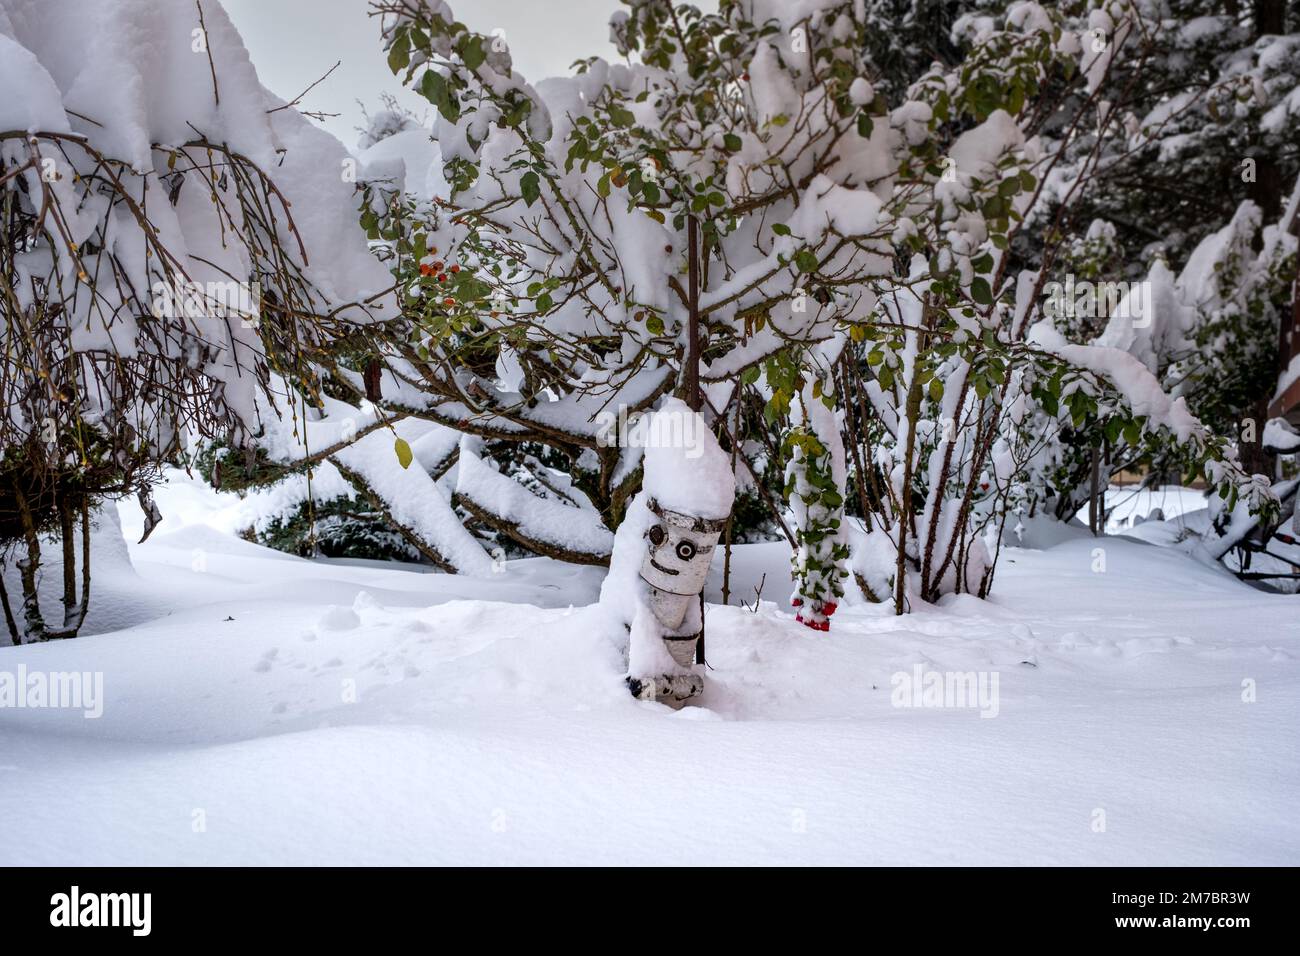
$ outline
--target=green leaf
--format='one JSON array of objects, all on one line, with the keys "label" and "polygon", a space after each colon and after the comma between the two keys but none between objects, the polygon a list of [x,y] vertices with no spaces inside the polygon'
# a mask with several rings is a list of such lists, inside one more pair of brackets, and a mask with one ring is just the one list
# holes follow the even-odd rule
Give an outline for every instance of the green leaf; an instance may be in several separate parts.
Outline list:
[{"label": "green leaf", "polygon": [[483,48],[483,37],[467,35],[460,51],[462,59],[469,70],[476,71],[486,58],[486,54]]},{"label": "green leaf", "polygon": [[800,272],[809,273],[815,272],[818,267],[818,260],[816,255],[809,249],[802,249],[794,256],[794,261]]},{"label": "green leaf", "polygon": [[530,170],[521,176],[520,181],[520,186],[521,194],[527,206],[531,206],[540,196],[540,186],[538,174],[534,170]]},{"label": "green leaf", "polygon": [[403,439],[399,437],[395,439],[395,450],[399,463],[403,469],[407,469],[411,464],[413,459],[413,455],[409,444]]},{"label": "green leaf", "polygon": [[936,402],[941,401],[944,391],[943,382],[936,377],[930,380],[928,389],[930,398]]},{"label": "green leaf", "polygon": [[446,119],[450,122],[456,122],[459,117],[459,105],[453,96],[445,78],[435,70],[430,69],[425,72],[421,80],[420,92],[439,112]]},{"label": "green leaf", "polygon": [[985,279],[978,277],[972,280],[970,288],[970,294],[972,299],[976,302],[983,305],[987,305],[991,304],[993,300],[989,284]]},{"label": "green leaf", "polygon": [[446,82],[444,77],[435,70],[430,69],[422,76],[419,91],[428,101],[436,106],[441,98],[446,97]]},{"label": "green leaf", "polygon": [[724,134],[724,143],[725,147],[728,151],[735,152],[740,150],[742,146],[742,141],[738,135],[732,133]]},{"label": "green leaf", "polygon": [[781,223],[774,223],[771,227],[772,232],[778,235],[785,236],[791,235],[791,231],[788,225]]},{"label": "green leaf", "polygon": [[395,74],[399,73],[409,65],[410,57],[410,37],[408,32],[404,30],[398,34],[390,48],[387,60],[390,70]]},{"label": "green leaf", "polygon": [[662,335],[664,331],[664,324],[662,318],[652,313],[646,320],[646,329],[654,336]]}]

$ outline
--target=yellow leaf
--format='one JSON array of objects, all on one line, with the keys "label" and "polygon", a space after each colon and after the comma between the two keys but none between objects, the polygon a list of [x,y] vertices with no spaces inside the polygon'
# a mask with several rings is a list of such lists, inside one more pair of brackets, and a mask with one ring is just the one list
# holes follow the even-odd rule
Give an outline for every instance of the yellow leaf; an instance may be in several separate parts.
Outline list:
[{"label": "yellow leaf", "polygon": [[403,469],[408,468],[413,460],[413,455],[409,444],[403,439],[399,437],[395,441],[395,449],[397,457]]}]

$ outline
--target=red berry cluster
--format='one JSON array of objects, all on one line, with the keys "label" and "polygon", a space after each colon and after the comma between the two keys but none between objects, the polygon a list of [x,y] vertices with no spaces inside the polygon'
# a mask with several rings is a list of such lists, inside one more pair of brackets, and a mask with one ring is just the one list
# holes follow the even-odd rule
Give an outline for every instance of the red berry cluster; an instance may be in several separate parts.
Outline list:
[{"label": "red berry cluster", "polygon": [[[436,260],[430,263],[420,262],[419,269],[421,275],[427,277],[435,277],[437,282],[443,284],[448,283],[448,273],[457,274],[461,268],[458,264],[452,264],[444,268],[444,261]],[[452,297],[446,297],[443,301],[444,306],[453,307],[456,300]],[[430,255],[436,254],[437,248],[431,247],[429,251]]]}]

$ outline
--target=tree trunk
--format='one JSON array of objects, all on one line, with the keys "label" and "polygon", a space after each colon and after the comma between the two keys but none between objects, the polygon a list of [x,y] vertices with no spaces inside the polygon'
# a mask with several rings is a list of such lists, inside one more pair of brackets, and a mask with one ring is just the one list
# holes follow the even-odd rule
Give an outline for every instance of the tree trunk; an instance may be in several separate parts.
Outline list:
[{"label": "tree trunk", "polygon": [[1095,537],[1099,532],[1099,494],[1101,457],[1099,448],[1093,446],[1091,453],[1088,506],[1089,526],[1091,532]]},{"label": "tree trunk", "polygon": [[363,381],[366,398],[371,402],[377,404],[382,400],[382,393],[381,380],[382,366],[379,358],[372,358],[367,363],[364,370]]},{"label": "tree trunk", "polygon": [[77,602],[76,585],[75,543],[72,511],[66,496],[60,495],[57,505],[60,526],[63,561],[62,575],[63,579],[63,604],[64,610],[63,629],[69,628],[75,619]]},{"label": "tree trunk", "polygon": [[700,277],[698,222],[694,216],[689,216],[687,222],[688,254],[688,340],[683,379],[685,403],[694,411],[699,412],[702,406],[699,382],[700,348],[699,307]]},{"label": "tree trunk", "polygon": [[848,355],[848,348],[838,361],[839,385],[840,396],[844,399],[846,443],[853,461],[855,485],[865,530],[869,535],[873,529],[869,497],[866,489],[864,460],[868,457],[863,455],[860,445],[860,436],[865,436],[865,422],[857,422],[855,414],[855,403],[849,400],[850,392],[849,388]]},{"label": "tree trunk", "polygon": [[905,447],[904,475],[899,497],[899,519],[898,550],[895,587],[895,612],[897,617],[904,613],[906,568],[906,545],[908,524],[911,516],[911,489],[916,427],[919,417],[921,402],[921,392],[919,370],[916,366],[919,362],[920,352],[918,348],[907,398],[906,413],[908,431]]},{"label": "tree trunk", "polygon": [[1285,33],[1285,0],[1254,0],[1253,8],[1254,28],[1254,37],[1258,38],[1265,35],[1280,35]]},{"label": "tree trunk", "polygon": [[3,608],[6,625],[11,637],[11,641],[14,646],[22,645],[22,635],[13,613],[8,594],[3,579],[3,565],[0,565],[0,604]]}]

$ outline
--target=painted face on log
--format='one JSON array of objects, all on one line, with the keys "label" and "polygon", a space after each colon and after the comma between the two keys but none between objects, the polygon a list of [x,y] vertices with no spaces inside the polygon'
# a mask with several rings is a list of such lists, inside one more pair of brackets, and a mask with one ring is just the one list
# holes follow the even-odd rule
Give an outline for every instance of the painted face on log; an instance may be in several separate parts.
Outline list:
[{"label": "painted face on log", "polygon": [[722,523],[661,509],[652,501],[650,505],[654,520],[646,535],[647,551],[641,571],[641,577],[654,587],[673,594],[694,595],[702,590],[716,543],[721,531]]}]

